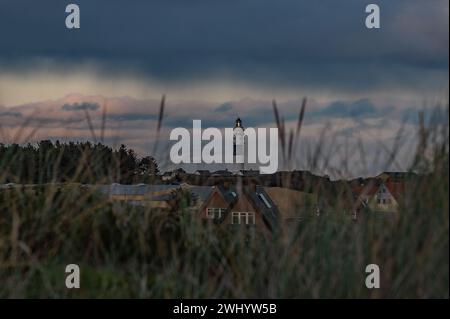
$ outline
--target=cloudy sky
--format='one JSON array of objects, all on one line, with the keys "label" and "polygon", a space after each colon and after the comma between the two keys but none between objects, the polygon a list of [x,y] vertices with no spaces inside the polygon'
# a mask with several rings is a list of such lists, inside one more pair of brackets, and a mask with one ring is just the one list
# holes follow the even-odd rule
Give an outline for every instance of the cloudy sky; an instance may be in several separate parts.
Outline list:
[{"label": "cloudy sky", "polygon": [[[322,1],[280,0],[178,0],[136,1],[77,0],[81,13],[81,29],[69,30],[65,28],[65,6],[71,2],[58,0],[0,0],[0,143],[33,141],[44,138],[71,140],[95,139],[85,118],[88,111],[98,139],[102,115],[106,109],[105,142],[112,144],[125,143],[143,155],[151,153],[156,138],[155,127],[161,95],[167,95],[166,112],[159,147],[166,147],[170,129],[179,126],[191,127],[193,119],[202,119],[205,126],[232,127],[235,116],[240,116],[246,126],[274,127],[271,99],[276,99],[288,127],[295,127],[302,98],[308,96],[304,127],[291,168],[309,169],[320,143],[322,156],[334,159],[315,170],[335,175],[371,175],[383,169],[406,169],[417,128],[417,111],[448,100],[448,37],[449,5],[447,0],[417,0],[375,1],[381,8],[381,28],[368,30],[364,23],[366,2],[361,0]],[[398,162],[387,164],[385,159],[393,146],[399,149]],[[170,168],[168,156],[162,151],[157,154],[162,166]],[[401,143],[395,138],[401,132]]]}]

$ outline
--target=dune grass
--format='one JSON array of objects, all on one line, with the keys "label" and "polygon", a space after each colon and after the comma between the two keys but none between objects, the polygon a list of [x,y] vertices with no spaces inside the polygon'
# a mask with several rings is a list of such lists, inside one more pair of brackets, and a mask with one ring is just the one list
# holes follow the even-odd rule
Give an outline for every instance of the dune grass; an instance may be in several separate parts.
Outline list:
[{"label": "dune grass", "polygon": [[[306,213],[302,222],[293,224],[270,236],[264,235],[256,229],[218,227],[204,223],[182,205],[174,212],[162,214],[148,208],[130,207],[112,204],[95,191],[74,183],[56,184],[52,183],[31,187],[24,186],[0,190],[0,297],[9,298],[449,298],[449,220],[448,123],[441,126],[428,126],[422,121],[420,134],[421,138],[411,170],[420,172],[419,177],[406,191],[398,213],[390,217],[368,213],[366,217],[356,223],[342,208],[346,204],[336,201],[334,209],[318,216]],[[81,288],[69,290],[65,286],[65,265],[76,263],[81,267]],[[365,266],[374,263],[380,266],[381,273],[381,289],[368,290],[365,285]],[[295,136],[299,134],[304,111],[303,105],[299,117],[300,125],[295,133],[284,132],[287,157],[292,152]],[[8,164],[0,160],[0,185]],[[281,119],[277,115],[277,124],[283,125]]]}]

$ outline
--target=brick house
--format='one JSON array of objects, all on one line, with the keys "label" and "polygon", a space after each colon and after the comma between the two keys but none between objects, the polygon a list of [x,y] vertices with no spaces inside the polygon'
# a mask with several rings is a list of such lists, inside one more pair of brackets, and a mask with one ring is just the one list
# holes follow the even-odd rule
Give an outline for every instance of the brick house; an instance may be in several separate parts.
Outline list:
[{"label": "brick house", "polygon": [[279,212],[275,204],[265,191],[263,187],[257,186],[253,186],[243,187],[240,191],[233,187],[227,187],[220,185],[213,187],[211,194],[201,207],[200,212],[201,219],[210,220],[217,224],[226,225],[243,225],[255,227],[259,229],[270,230],[276,229],[278,225]]}]

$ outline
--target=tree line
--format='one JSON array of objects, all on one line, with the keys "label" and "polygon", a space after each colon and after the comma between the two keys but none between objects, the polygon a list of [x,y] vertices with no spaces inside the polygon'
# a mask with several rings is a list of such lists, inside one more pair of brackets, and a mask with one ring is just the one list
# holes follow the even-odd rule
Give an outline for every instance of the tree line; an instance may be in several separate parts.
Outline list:
[{"label": "tree line", "polygon": [[152,156],[138,157],[134,150],[128,148],[122,144],[117,150],[101,143],[81,142],[74,142],[62,143],[58,141],[43,140],[35,144],[20,145],[16,144],[0,144],[0,183],[39,183],[62,182],[97,183],[111,183],[115,182],[124,184],[151,182],[159,173],[158,164]]}]

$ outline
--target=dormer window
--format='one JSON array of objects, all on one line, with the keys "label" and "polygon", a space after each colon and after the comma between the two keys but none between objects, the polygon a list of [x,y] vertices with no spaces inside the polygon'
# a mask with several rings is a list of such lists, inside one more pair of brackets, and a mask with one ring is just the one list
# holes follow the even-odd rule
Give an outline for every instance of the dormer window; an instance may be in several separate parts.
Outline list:
[{"label": "dormer window", "polygon": [[260,193],[259,195],[258,193],[259,198],[262,200],[266,207],[270,209],[272,207],[271,205],[264,195],[265,194]]},{"label": "dormer window", "polygon": [[206,213],[206,217],[212,219],[220,219],[225,212],[227,210],[224,208],[207,208]]},{"label": "dormer window", "polygon": [[233,212],[232,215],[232,224],[255,224],[255,213],[253,212]]}]

